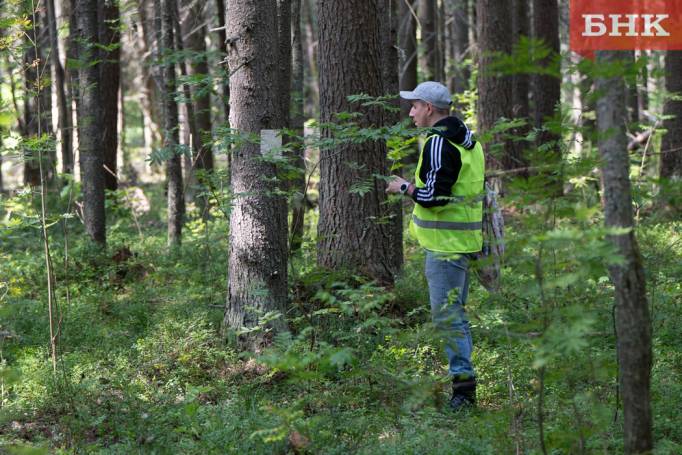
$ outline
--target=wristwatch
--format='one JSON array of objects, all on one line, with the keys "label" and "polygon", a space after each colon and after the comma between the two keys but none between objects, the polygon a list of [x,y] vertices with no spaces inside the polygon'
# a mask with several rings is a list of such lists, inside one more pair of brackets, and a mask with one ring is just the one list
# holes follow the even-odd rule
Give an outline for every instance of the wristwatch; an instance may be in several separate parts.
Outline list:
[{"label": "wristwatch", "polygon": [[405,194],[406,194],[409,188],[409,183],[407,182],[405,182],[401,184],[400,189],[400,193],[404,195]]}]

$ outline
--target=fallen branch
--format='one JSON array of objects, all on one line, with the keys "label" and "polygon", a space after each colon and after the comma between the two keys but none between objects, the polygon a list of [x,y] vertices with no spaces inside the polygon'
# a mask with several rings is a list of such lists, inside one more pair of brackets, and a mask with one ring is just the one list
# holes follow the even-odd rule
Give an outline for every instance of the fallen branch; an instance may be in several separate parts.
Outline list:
[{"label": "fallen branch", "polygon": [[645,131],[638,134],[634,136],[630,135],[631,139],[627,146],[627,150],[630,151],[637,149],[645,145],[649,140],[653,132],[653,129],[649,129]]}]

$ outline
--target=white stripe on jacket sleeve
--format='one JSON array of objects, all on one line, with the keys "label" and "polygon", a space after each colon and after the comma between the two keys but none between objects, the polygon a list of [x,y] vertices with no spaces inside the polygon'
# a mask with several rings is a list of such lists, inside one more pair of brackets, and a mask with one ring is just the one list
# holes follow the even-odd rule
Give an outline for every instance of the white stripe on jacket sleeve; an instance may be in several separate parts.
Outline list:
[{"label": "white stripe on jacket sleeve", "polygon": [[442,159],[442,144],[443,138],[440,136],[436,136],[432,139],[430,148],[431,168],[427,175],[427,180],[424,188],[417,190],[416,200],[424,202],[430,201],[434,199],[436,176],[437,172],[440,170]]}]

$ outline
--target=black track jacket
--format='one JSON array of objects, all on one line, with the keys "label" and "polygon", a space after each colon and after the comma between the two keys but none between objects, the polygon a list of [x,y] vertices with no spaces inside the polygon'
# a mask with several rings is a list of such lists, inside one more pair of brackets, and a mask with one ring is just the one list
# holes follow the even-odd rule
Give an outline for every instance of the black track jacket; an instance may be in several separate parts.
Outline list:
[{"label": "black track jacket", "polygon": [[435,134],[438,136],[431,136],[424,145],[422,151],[423,155],[419,176],[426,187],[417,189],[413,192],[412,197],[416,203],[424,207],[444,206],[450,201],[446,198],[451,197],[451,190],[458,177],[461,167],[461,159],[459,150],[450,144],[448,140],[463,147],[468,150],[472,149],[476,143],[470,130],[461,120],[453,116],[449,116],[437,122],[433,127],[431,135]]}]

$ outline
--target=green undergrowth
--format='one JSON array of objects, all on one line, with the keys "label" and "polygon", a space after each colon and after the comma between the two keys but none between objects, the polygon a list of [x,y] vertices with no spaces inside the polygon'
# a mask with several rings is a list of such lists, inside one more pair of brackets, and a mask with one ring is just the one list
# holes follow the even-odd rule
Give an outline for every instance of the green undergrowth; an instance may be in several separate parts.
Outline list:
[{"label": "green undergrowth", "polygon": [[[438,337],[429,323],[428,296],[422,269],[423,254],[408,240],[405,269],[393,289],[384,289],[360,277],[321,272],[315,267],[313,245],[304,242],[304,251],[293,260],[290,275],[290,311],[285,315],[291,332],[274,336],[271,346],[259,353],[242,352],[219,336],[226,293],[227,225],[218,212],[208,225],[192,220],[186,229],[182,247],[171,252],[165,247],[165,227],[154,212],[138,219],[143,236],[125,210],[112,220],[106,253],[88,248],[77,219],[69,220],[67,237],[59,222],[50,229],[58,299],[62,314],[57,373],[53,375],[49,352],[44,262],[38,230],[20,225],[2,230],[0,258],[0,343],[1,365],[0,452],[15,453],[199,454],[218,453],[443,454],[540,453],[538,411],[542,408],[545,445],[549,453],[617,453],[622,451],[622,411],[618,410],[611,288],[604,266],[611,253],[592,214],[576,222],[577,207],[555,207],[555,225],[543,224],[545,208],[529,206],[524,213],[510,214],[507,229],[508,250],[502,291],[491,294],[473,280],[468,306],[475,342],[474,360],[479,380],[477,409],[454,414],[447,411],[446,365]],[[657,454],[681,453],[682,443],[678,414],[682,404],[682,356],[679,345],[682,268],[682,225],[671,221],[643,221],[637,232],[646,266],[654,333],[653,400]],[[544,403],[537,400],[542,387]],[[538,281],[538,264],[544,278]]]}]

